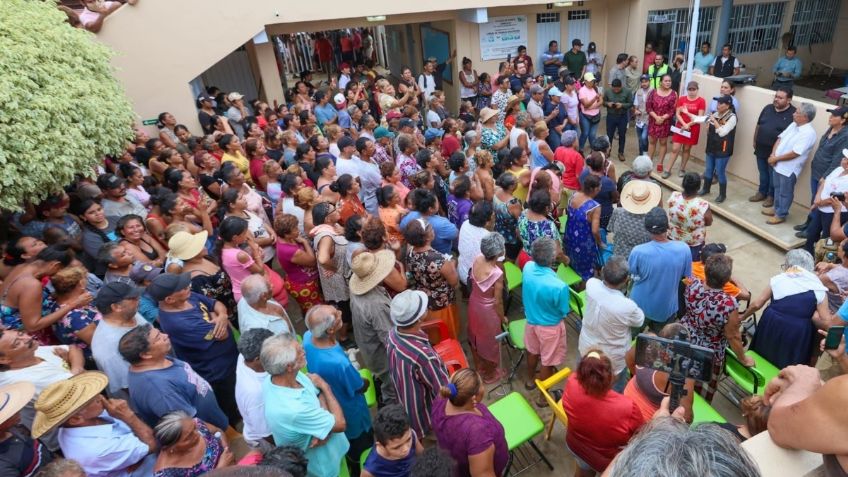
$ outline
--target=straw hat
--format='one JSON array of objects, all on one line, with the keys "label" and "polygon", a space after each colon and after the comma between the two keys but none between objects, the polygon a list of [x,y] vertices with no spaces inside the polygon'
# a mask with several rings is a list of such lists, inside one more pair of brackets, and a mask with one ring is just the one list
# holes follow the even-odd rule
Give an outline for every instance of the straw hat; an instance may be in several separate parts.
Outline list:
[{"label": "straw hat", "polygon": [[353,273],[350,279],[350,292],[356,295],[361,295],[366,293],[375,287],[385,279],[394,267],[395,261],[395,256],[393,252],[388,250],[381,250],[375,253],[367,252],[363,252],[353,257],[351,267]]},{"label": "straw hat", "polygon": [[42,391],[35,404],[36,412],[32,427],[32,438],[37,438],[50,431],[64,422],[98,395],[108,385],[108,378],[103,372],[89,371],[52,384]]},{"label": "straw hat", "polygon": [[0,423],[6,422],[27,405],[35,394],[35,386],[29,382],[17,382],[19,383],[10,384],[0,387]]},{"label": "straw hat", "polygon": [[499,113],[499,111],[495,109],[486,107],[480,111],[479,116],[480,122],[484,124]]},{"label": "straw hat", "polygon": [[174,234],[168,242],[169,252],[169,256],[182,260],[188,260],[193,258],[198,255],[205,246],[208,236],[208,232],[204,230],[198,233],[192,234],[188,232],[181,231]]},{"label": "straw hat", "polygon": [[638,179],[629,181],[622,190],[620,201],[623,208],[629,212],[635,214],[645,214],[658,204],[662,194],[660,186],[652,182]]}]

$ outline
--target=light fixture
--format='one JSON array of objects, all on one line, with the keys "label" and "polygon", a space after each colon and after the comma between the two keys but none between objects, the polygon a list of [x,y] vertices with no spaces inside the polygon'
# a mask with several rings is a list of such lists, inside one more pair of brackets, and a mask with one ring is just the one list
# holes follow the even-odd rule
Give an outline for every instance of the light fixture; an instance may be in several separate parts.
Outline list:
[{"label": "light fixture", "polygon": [[375,16],[367,16],[366,19],[369,22],[381,22],[386,20],[386,16],[384,15],[379,15]]},{"label": "light fixture", "polygon": [[554,5],[556,7],[570,7],[574,5],[574,2],[570,1],[566,1],[562,2],[555,2]]}]

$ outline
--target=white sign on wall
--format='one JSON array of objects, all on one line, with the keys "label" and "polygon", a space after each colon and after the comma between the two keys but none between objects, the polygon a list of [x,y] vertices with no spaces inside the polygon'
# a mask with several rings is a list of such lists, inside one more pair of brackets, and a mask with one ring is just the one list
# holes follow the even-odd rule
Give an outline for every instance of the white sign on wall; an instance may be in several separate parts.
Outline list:
[{"label": "white sign on wall", "polygon": [[482,61],[504,59],[510,54],[517,56],[517,46],[528,44],[527,25],[527,16],[519,15],[518,16],[490,17],[488,22],[479,25],[479,31],[481,55]]}]

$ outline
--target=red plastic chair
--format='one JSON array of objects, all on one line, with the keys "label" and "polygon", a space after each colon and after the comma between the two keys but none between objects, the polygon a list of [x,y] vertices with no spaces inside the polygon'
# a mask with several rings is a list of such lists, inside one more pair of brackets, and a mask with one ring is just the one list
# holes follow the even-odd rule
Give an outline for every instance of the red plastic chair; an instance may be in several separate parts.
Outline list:
[{"label": "red plastic chair", "polygon": [[[450,374],[452,374],[460,369],[468,367],[468,362],[460,343],[456,339],[448,338],[449,334],[446,324],[441,320],[433,320],[422,323],[422,329],[427,333],[433,347],[436,352],[441,358],[446,366]],[[434,340],[432,331],[438,331],[438,340]]]}]

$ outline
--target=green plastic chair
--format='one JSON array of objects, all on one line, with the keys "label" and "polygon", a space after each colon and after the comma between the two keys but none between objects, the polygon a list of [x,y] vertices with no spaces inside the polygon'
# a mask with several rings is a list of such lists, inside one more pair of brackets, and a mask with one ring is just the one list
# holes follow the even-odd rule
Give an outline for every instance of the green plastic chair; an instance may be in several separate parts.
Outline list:
[{"label": "green plastic chair", "polygon": [[560,264],[557,269],[557,276],[565,283],[570,287],[582,281],[582,278],[569,266],[564,265]]},{"label": "green plastic chair", "polygon": [[504,262],[504,269],[507,285],[508,290],[511,292],[516,288],[522,285],[523,278],[521,269],[518,268],[518,266],[511,262]]},{"label": "green plastic chair", "polygon": [[693,415],[692,427],[700,423],[726,423],[727,421],[699,394],[695,393],[694,395],[692,407]]},{"label": "green plastic chair", "polygon": [[365,464],[365,463],[372,450],[371,446],[369,448],[363,451],[360,457],[360,468],[364,470]]},{"label": "green plastic chair", "polygon": [[345,456],[343,456],[340,464],[339,477],[350,477],[349,469],[346,460],[347,460]]},{"label": "green plastic chair", "polygon": [[762,395],[767,381],[760,371],[754,367],[750,368],[743,365],[733,351],[729,348],[726,349],[725,372],[744,392],[753,395],[757,394]]},{"label": "green plastic chair", "polygon": [[[505,438],[511,458],[503,475],[516,475],[543,461],[553,472],[553,467],[550,462],[534,443],[532,439],[544,431],[545,425],[528,401],[519,392],[512,392],[488,406],[492,414],[503,426],[505,433]],[[528,462],[527,466],[511,474],[510,469],[515,461],[516,453],[523,444],[529,444],[539,457],[533,462]]]},{"label": "green plastic chair", "polygon": [[[510,383],[517,373],[519,367],[526,355],[526,350],[524,342],[524,337],[527,323],[526,319],[511,320],[504,330],[508,332],[507,347],[507,351],[510,362],[510,370],[508,378]],[[516,350],[519,354],[517,359],[513,360],[509,348]]]},{"label": "green plastic chair", "polygon": [[375,385],[372,372],[367,369],[363,368],[358,371],[361,377],[369,382],[369,386],[364,395],[368,408],[373,407],[377,404]]},{"label": "green plastic chair", "polygon": [[[780,371],[780,369],[753,350],[749,350],[745,353],[754,359],[755,363],[755,369],[760,372],[764,379],[764,384],[763,388],[773,379],[777,377]],[[762,390],[761,392],[758,394],[762,394]]]},{"label": "green plastic chair", "polygon": [[571,311],[575,313],[582,319],[584,312],[586,304],[586,295],[585,290],[580,292],[575,291],[573,288],[569,287],[569,298]]}]

